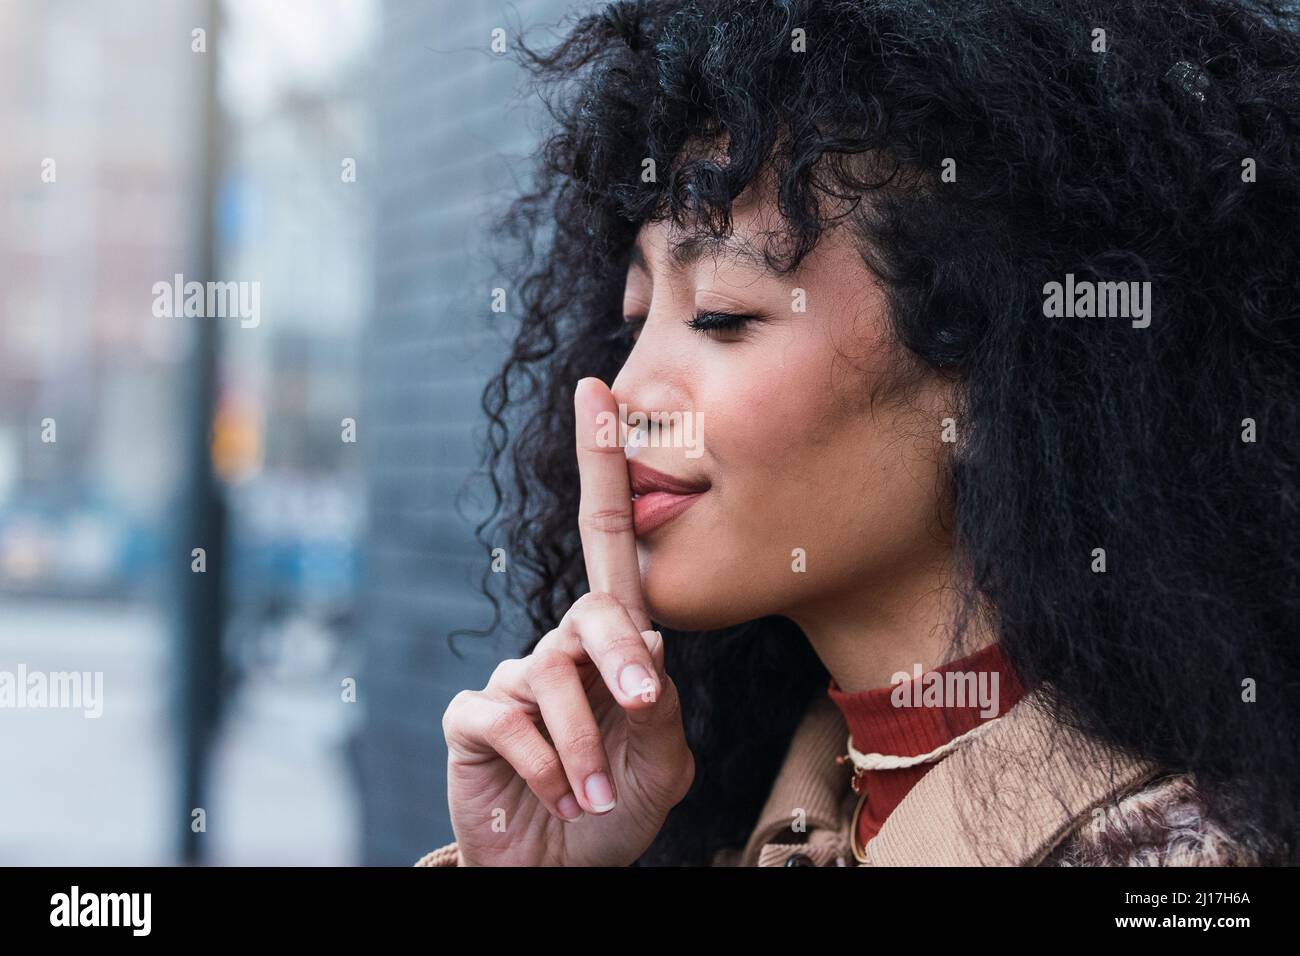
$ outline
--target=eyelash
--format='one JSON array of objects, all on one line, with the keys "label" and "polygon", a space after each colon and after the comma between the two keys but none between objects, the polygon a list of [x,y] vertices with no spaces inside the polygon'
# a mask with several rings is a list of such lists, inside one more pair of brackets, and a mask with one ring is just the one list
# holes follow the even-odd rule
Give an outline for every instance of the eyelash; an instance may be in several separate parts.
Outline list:
[{"label": "eyelash", "polygon": [[[732,313],[713,310],[708,311],[700,310],[684,323],[694,331],[712,338],[743,330],[750,322],[759,321],[759,317],[751,314]],[[624,333],[630,342],[635,342],[635,337],[647,318],[643,317],[625,317]]]},{"label": "eyelash", "polygon": [[725,334],[742,330],[751,322],[757,321],[758,317],[753,315],[715,311],[699,311],[686,324],[693,330],[714,338],[719,333]]}]

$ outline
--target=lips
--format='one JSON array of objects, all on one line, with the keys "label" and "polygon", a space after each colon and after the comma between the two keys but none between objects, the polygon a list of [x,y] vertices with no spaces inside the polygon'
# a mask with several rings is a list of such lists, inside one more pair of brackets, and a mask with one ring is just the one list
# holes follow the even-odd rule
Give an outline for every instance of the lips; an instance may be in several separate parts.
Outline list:
[{"label": "lips", "polygon": [[632,494],[634,529],[637,536],[646,535],[681,514],[697,501],[711,486],[706,482],[688,480],[665,474],[634,460],[629,460],[628,467]]}]

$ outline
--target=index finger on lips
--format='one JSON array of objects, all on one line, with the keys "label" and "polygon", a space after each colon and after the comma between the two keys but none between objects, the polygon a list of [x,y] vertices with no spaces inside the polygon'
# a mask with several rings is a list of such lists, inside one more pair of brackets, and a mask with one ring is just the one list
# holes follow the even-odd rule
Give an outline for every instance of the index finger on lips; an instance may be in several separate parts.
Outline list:
[{"label": "index finger on lips", "polygon": [[626,459],[620,440],[620,416],[612,393],[600,379],[588,377],[579,381],[575,390],[576,446],[580,478],[579,527],[590,591],[610,593],[625,607],[639,631],[652,629],[642,594],[633,520],[630,484]]}]

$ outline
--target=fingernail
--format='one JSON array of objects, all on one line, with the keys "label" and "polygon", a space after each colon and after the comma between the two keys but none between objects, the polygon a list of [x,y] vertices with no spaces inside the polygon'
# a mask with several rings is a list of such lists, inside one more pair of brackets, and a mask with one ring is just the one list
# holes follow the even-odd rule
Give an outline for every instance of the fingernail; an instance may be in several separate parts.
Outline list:
[{"label": "fingernail", "polygon": [[629,697],[635,697],[654,690],[654,683],[646,669],[641,664],[633,663],[623,668],[619,676],[619,685],[622,691]]},{"label": "fingernail", "polygon": [[597,772],[588,778],[585,785],[585,793],[595,812],[605,812],[615,807],[615,800],[611,784],[607,776],[603,773]]},{"label": "fingernail", "polygon": [[583,814],[581,807],[572,793],[568,793],[557,803],[557,808],[561,815],[564,819],[571,822],[580,818]]}]

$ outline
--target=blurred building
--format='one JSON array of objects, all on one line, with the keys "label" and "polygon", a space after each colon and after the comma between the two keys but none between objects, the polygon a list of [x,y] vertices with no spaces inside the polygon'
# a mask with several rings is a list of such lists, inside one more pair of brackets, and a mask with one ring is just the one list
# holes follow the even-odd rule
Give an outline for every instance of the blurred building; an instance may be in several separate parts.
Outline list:
[{"label": "blurred building", "polygon": [[486,626],[492,614],[477,585],[490,556],[473,539],[471,501],[458,512],[455,496],[476,463],[475,434],[484,430],[479,398],[486,377],[503,357],[500,340],[490,333],[490,290],[505,281],[494,274],[485,234],[490,217],[526,177],[537,148],[534,132],[540,102],[519,95],[519,72],[512,59],[491,53],[492,30],[502,28],[510,44],[521,21],[533,46],[545,41],[538,28],[554,24],[573,5],[559,2],[448,4],[387,1],[379,57],[377,109],[377,211],[375,307],[364,337],[365,459],[370,528],[365,544],[361,607],[366,666],[366,722],[362,739],[363,846],[365,863],[403,865],[451,838],[446,801],[446,756],[440,720],[451,697],[462,688],[483,686],[497,660],[519,650],[457,641],[465,659],[452,654],[446,636],[457,628]]},{"label": "blurred building", "polygon": [[[182,726],[168,699],[183,689],[218,690],[224,713],[213,749],[202,860],[220,864],[408,863],[449,837],[441,715],[458,689],[482,685],[498,659],[515,654],[526,636],[515,632],[506,646],[462,641],[463,658],[451,653],[449,632],[488,624],[491,608],[477,589],[489,556],[473,539],[474,501],[456,497],[478,461],[481,386],[503,355],[488,303],[497,277],[486,227],[531,171],[541,102],[524,94],[514,59],[491,52],[494,28],[513,44],[521,26],[535,44],[571,7],[561,0],[459,4],[437,0],[3,0],[0,12],[0,438],[0,666],[103,671],[104,715],[0,712],[0,763],[24,769],[19,782],[0,788],[0,863],[139,864],[175,862]],[[210,460],[229,519],[221,643],[211,667],[175,666],[187,629],[166,626],[179,561],[174,534],[191,512],[179,512],[190,357],[200,323],[220,323]],[[155,316],[154,285],[177,276],[258,284],[260,318]],[[213,58],[219,67],[216,147],[204,153],[205,74]],[[205,235],[205,183],[216,182],[213,235]],[[191,275],[210,245],[216,277]],[[339,694],[349,677],[356,679],[356,703]]]},{"label": "blurred building", "polygon": [[0,591],[108,594],[139,589],[157,561],[158,506],[174,485],[177,463],[171,433],[175,368],[188,332],[182,323],[151,319],[151,286],[158,278],[182,270],[193,239],[190,210],[197,185],[193,144],[200,117],[194,109],[201,77],[188,38],[202,4],[192,0],[164,4],[0,3],[0,104],[5,148],[0,151],[0,193],[5,199],[0,237]]},{"label": "blurred building", "polygon": [[[340,175],[345,157],[366,168],[373,158],[372,98],[378,6],[370,0],[274,4],[233,0],[6,0],[0,7],[0,216],[0,571],[0,666],[103,671],[107,704],[100,720],[37,711],[0,713],[0,759],[24,770],[21,784],[0,788],[0,863],[166,863],[174,860],[177,714],[167,705],[175,680],[163,607],[172,599],[175,541],[187,357],[201,323],[220,323],[219,391],[210,451],[230,513],[224,666],[201,677],[223,688],[226,715],[215,751],[206,860],[219,863],[349,863],[358,860],[356,778],[348,756],[361,709],[340,702],[339,675],[360,669],[354,619],[359,543],[366,522],[358,445],[341,441],[340,420],[359,415],[358,338],[372,299],[372,190]],[[154,284],[194,272],[203,223],[203,182],[210,172],[219,184],[215,213],[216,278],[260,285],[260,322],[244,328],[238,318],[155,316]],[[203,154],[204,82],[211,57],[220,64],[219,148]]]}]

